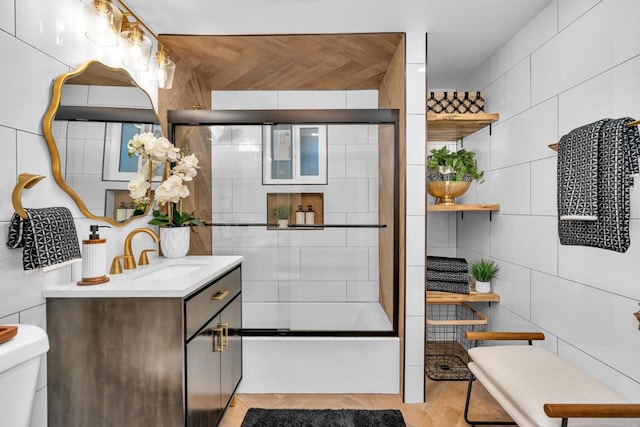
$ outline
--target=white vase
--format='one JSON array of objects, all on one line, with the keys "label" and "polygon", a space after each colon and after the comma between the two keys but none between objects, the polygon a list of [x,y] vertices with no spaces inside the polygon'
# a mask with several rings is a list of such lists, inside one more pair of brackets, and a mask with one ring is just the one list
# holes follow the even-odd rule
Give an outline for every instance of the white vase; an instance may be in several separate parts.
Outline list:
[{"label": "white vase", "polygon": [[166,258],[180,258],[186,256],[189,250],[191,227],[160,227],[160,246],[162,251],[162,255]]},{"label": "white vase", "polygon": [[491,292],[491,288],[490,281],[488,282],[476,281],[475,284],[475,288],[476,292],[481,293],[489,293]]}]

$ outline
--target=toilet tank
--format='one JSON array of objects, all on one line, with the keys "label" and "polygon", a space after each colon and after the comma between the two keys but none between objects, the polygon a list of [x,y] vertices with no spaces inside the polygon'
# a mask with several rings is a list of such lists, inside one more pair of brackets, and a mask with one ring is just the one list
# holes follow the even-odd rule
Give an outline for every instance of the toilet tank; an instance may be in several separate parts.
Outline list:
[{"label": "toilet tank", "polygon": [[0,345],[0,415],[2,425],[20,427],[28,427],[32,409],[41,357],[50,348],[46,332],[42,329],[36,326],[24,324],[8,325],[9,326],[18,326],[17,335],[8,341]]}]

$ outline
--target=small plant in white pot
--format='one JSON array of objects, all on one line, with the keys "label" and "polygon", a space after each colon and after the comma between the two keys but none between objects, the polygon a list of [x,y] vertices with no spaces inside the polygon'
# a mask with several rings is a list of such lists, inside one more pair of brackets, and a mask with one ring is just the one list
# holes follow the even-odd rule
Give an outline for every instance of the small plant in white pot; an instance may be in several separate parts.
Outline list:
[{"label": "small plant in white pot", "polygon": [[274,207],[272,211],[273,214],[276,218],[278,222],[278,228],[288,228],[288,222],[291,212],[291,205],[279,205]]},{"label": "small plant in white pot", "polygon": [[470,274],[475,280],[475,290],[479,293],[487,293],[491,292],[491,280],[496,277],[499,270],[499,265],[494,261],[485,259],[481,259],[473,263],[470,267]]}]

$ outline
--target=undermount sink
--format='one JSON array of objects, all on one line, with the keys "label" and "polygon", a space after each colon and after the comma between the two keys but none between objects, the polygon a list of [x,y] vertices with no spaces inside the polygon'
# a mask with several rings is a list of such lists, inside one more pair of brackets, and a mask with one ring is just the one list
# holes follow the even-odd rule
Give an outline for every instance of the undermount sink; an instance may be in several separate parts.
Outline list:
[{"label": "undermount sink", "polygon": [[171,265],[164,266],[159,269],[137,276],[135,280],[143,279],[148,280],[171,280],[182,277],[207,265],[205,264],[169,264]]}]

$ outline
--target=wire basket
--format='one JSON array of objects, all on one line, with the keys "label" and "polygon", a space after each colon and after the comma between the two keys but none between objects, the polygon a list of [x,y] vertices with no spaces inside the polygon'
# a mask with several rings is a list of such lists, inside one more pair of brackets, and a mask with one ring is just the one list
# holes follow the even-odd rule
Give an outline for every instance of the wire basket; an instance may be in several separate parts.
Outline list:
[{"label": "wire basket", "polygon": [[463,303],[443,304],[435,304],[427,303],[427,330],[425,364],[425,371],[428,377],[433,380],[469,380],[470,374],[467,365],[469,358],[467,351],[471,346],[471,342],[465,338],[465,331],[486,331],[487,318],[481,313],[476,311],[468,305]]}]

